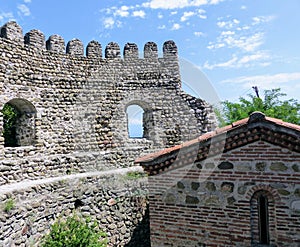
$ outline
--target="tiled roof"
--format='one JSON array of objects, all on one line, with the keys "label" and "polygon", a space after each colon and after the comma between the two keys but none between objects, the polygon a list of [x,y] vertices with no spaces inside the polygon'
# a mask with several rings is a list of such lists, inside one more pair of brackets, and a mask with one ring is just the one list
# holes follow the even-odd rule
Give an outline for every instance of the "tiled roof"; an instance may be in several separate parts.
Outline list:
[{"label": "tiled roof", "polygon": [[[254,112],[247,118],[235,122],[230,125],[216,129],[215,131],[204,134],[195,139],[173,147],[167,148],[155,153],[138,158],[135,162],[140,164],[150,173],[155,170],[159,171],[164,170],[165,166],[169,166],[179,153],[184,156],[186,154],[187,160],[190,155],[189,152],[196,152],[197,161],[202,160],[208,157],[228,151],[255,141],[261,140],[281,146],[300,153],[300,126],[295,124],[288,123],[276,118],[266,117],[262,112]],[[188,162],[186,159],[181,162]]]}]

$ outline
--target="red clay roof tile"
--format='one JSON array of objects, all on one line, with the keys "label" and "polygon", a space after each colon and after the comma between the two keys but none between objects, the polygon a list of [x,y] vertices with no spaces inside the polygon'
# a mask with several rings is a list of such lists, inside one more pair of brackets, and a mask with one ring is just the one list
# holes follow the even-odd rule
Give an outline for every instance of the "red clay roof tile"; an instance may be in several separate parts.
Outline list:
[{"label": "red clay roof tile", "polygon": [[240,128],[249,124],[253,122],[268,122],[280,126],[298,131],[300,131],[300,126],[295,124],[285,122],[279,119],[269,117],[265,117],[265,115],[259,112],[254,112],[249,117],[235,122],[230,125],[221,128],[217,128],[215,131],[209,132],[198,137],[194,139],[172,147],[168,148],[162,150],[136,159],[134,163],[143,163],[150,162],[155,159],[164,155],[172,153],[178,151],[182,148],[191,146],[197,143],[204,142],[212,138],[217,136],[228,132],[234,129]]}]

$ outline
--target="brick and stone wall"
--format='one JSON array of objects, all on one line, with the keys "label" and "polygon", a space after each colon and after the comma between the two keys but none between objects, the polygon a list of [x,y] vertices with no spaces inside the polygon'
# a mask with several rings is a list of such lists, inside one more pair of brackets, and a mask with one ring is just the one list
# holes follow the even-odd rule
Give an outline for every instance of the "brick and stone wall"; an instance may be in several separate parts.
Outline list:
[{"label": "brick and stone wall", "polygon": [[300,148],[299,144],[300,136],[300,126],[284,122],[278,119],[269,118],[258,112],[254,112],[249,118],[241,120],[185,143],[137,159],[136,163],[142,165],[149,175],[149,193],[151,246],[249,246],[253,247],[266,246],[291,246],[296,247],[300,245]]},{"label": "brick and stone wall", "polygon": [[269,194],[269,220],[270,244],[277,246],[300,246],[300,213],[299,208],[293,208],[292,204],[300,201],[300,154],[289,150],[260,141],[226,153],[216,159],[212,159],[197,163],[191,166],[182,168],[149,178],[150,190],[150,202],[151,238],[152,246],[249,246],[254,243],[258,243],[257,226],[257,211],[251,209],[251,201],[256,192],[265,191]]}]

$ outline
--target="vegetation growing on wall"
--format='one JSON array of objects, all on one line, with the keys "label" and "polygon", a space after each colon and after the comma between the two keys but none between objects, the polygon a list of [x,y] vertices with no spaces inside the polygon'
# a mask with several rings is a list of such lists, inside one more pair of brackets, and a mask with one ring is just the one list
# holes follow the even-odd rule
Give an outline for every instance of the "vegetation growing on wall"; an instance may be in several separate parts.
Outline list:
[{"label": "vegetation growing on wall", "polygon": [[4,209],[3,210],[8,213],[9,212],[15,207],[15,204],[13,199],[11,198],[10,198],[5,202],[4,206]]},{"label": "vegetation growing on wall", "polygon": [[42,247],[99,247],[103,247],[107,246],[106,234],[100,230],[97,223],[89,218],[84,218],[76,213],[74,213],[65,220],[61,219],[57,220],[52,226],[49,234],[44,237],[42,241]]},{"label": "vegetation growing on wall", "polygon": [[5,104],[1,112],[2,112],[3,116],[3,136],[5,140],[5,146],[8,147],[15,147],[17,146],[16,133],[16,123],[19,117],[20,117],[20,113],[16,108],[9,104]]}]

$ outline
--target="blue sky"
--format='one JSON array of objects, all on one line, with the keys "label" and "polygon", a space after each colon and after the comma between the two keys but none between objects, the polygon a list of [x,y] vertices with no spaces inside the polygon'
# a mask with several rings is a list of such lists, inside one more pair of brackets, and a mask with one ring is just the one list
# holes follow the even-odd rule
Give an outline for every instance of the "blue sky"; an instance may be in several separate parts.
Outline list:
[{"label": "blue sky", "polygon": [[[38,29],[45,33],[46,39],[53,34],[59,34],[65,39],[66,43],[73,38],[79,38],[86,45],[93,39],[98,40],[104,48],[110,41],[118,42],[122,50],[127,41],[136,43],[142,52],[145,42],[152,41],[157,43],[160,50],[164,41],[171,39],[175,41],[179,50],[179,56],[188,61],[206,76],[221,100],[238,101],[239,97],[253,92],[251,86],[258,86],[260,90],[280,87],[291,98],[300,99],[300,34],[299,30],[300,18],[300,0],[294,0],[160,0],[121,1],[109,0],[92,0],[78,1],[56,0],[47,1],[37,0],[0,0],[0,26],[9,20],[15,20],[22,26],[24,34],[32,29]],[[200,95],[206,92],[206,88],[200,80],[194,82],[184,81],[189,89]]]}]

